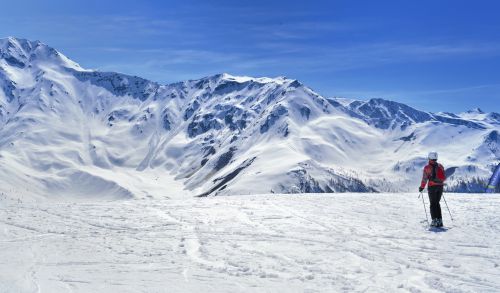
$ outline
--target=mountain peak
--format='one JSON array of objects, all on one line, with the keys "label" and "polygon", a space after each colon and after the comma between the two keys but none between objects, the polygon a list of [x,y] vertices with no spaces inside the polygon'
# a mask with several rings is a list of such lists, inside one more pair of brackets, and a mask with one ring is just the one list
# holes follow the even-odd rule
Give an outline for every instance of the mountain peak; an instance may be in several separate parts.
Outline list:
[{"label": "mountain peak", "polygon": [[10,37],[0,39],[0,52],[4,55],[22,55],[28,57],[30,53],[40,47],[44,47],[48,49],[51,49],[56,52],[55,50],[37,40],[35,41],[31,41],[26,39],[13,37],[9,36]]},{"label": "mountain peak", "polygon": [[346,107],[350,106],[348,105],[356,101],[360,101],[352,98],[340,97],[334,96],[336,97],[333,97],[329,100],[333,100],[337,102],[341,105],[345,107]]},{"label": "mountain peak", "polygon": [[22,38],[18,38],[10,36],[9,36],[5,38],[0,38],[0,46],[4,46],[9,44],[14,46],[23,47],[35,47],[40,44],[42,44],[41,42],[37,40],[33,41],[26,39]]},{"label": "mountain peak", "polygon": [[275,83],[280,85],[284,84],[288,82],[291,83],[295,81],[296,80],[289,79],[283,76],[279,76],[274,78],[266,77],[260,77],[240,76],[232,75],[228,73],[222,73],[206,77],[206,79],[221,81],[228,81],[240,83],[250,82],[265,83]]},{"label": "mountain peak", "polygon": [[361,117],[368,123],[382,129],[391,129],[400,128],[402,131],[410,125],[431,120],[432,116],[426,112],[420,111],[409,106],[398,102],[377,98],[373,98],[367,101],[355,101],[349,104],[348,108]]},{"label": "mountain peak", "polygon": [[485,112],[481,109],[477,107],[467,111],[466,113],[473,114],[485,114]]},{"label": "mountain peak", "polygon": [[57,60],[62,66],[75,69],[81,70],[80,66],[53,48],[37,40],[33,41],[26,39],[9,36],[5,38],[0,39],[0,61],[4,60],[8,65],[20,68],[22,68],[36,61]]}]

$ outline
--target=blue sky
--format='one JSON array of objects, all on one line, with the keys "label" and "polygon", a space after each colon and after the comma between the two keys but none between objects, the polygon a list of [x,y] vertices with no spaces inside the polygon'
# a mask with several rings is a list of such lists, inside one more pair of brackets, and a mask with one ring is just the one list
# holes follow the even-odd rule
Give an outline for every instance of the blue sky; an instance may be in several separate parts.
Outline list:
[{"label": "blue sky", "polygon": [[220,1],[147,1],[102,1],[87,0],[83,1],[10,1],[0,4],[0,37],[12,36],[40,40],[57,49],[84,67],[133,74],[163,83],[198,78],[222,72],[238,75],[263,76],[285,76],[298,79],[324,96],[339,96],[364,99],[377,97],[395,100],[425,110],[459,112],[479,106],[486,111],[500,111],[500,1],[356,1],[260,1]]}]

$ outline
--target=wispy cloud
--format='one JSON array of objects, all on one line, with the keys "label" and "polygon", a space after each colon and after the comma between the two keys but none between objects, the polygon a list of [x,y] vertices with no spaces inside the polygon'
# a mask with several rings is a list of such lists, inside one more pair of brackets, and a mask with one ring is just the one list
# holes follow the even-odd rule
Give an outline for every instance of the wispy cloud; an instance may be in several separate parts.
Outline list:
[{"label": "wispy cloud", "polygon": [[285,42],[275,42],[271,43],[258,44],[259,48],[270,50],[275,52],[276,63],[292,63],[300,66],[305,70],[312,72],[341,71],[375,67],[388,64],[424,62],[449,59],[459,56],[465,58],[476,58],[496,56],[500,55],[500,44],[496,43],[479,43],[439,44],[411,43],[383,42],[385,43],[370,43],[345,46],[313,46],[304,44],[299,46]]},{"label": "wispy cloud", "polygon": [[[98,47],[93,50],[128,56],[133,54],[134,58],[99,66],[99,69],[118,71],[126,69],[125,73],[141,75],[162,82],[168,82],[177,81],[186,76],[195,77],[205,73],[210,74],[225,72],[262,75],[287,75],[293,77],[295,72],[307,73],[315,75],[336,72],[353,71],[361,69],[378,68],[385,65],[402,63],[429,62],[455,57],[468,58],[475,58],[479,56],[499,54],[495,44],[477,44],[473,46],[469,44],[455,45],[379,43],[353,46],[341,48],[317,48],[305,46],[288,49],[286,44],[276,44],[271,48],[257,52],[241,51],[225,51],[214,49],[151,48],[105,47]],[[372,92],[370,93],[350,93],[350,95],[363,96],[367,94],[371,97],[376,96],[400,96],[405,93],[396,92],[392,93],[384,92],[380,93]],[[460,89],[434,90],[437,94],[442,93],[469,89]],[[420,92],[421,95],[429,95],[433,92]],[[479,89],[474,87],[469,90]]]},{"label": "wispy cloud", "polygon": [[[89,33],[98,33],[101,35],[109,35],[119,39],[127,37],[144,36],[159,36],[171,34],[176,31],[180,30],[183,24],[181,21],[173,19],[158,19],[140,16],[134,16],[103,15],[90,18],[85,16],[71,17],[71,23],[76,23],[75,27],[86,27]],[[64,21],[64,17],[60,17],[63,19],[55,20],[47,20],[50,21]]]},{"label": "wispy cloud", "polygon": [[412,96],[427,96],[447,94],[460,93],[476,92],[477,90],[488,89],[496,89],[500,88],[500,84],[486,84],[482,85],[473,85],[465,87],[450,88],[432,89],[408,91],[367,91],[345,90],[339,89],[337,91],[340,96],[373,98],[380,97],[389,97],[393,96],[402,97],[411,95]]},{"label": "wispy cloud", "polygon": [[478,90],[485,89],[492,89],[496,88],[496,89],[500,88],[500,84],[486,84],[482,85],[476,85],[472,86],[455,88],[439,89],[435,89],[420,91],[416,91],[414,92],[415,94],[428,95],[451,94],[449,93],[461,93],[474,92]]},{"label": "wispy cloud", "polygon": [[387,43],[372,43],[341,47],[316,47],[304,45],[298,46],[286,43],[274,43],[266,45],[256,44],[262,51],[250,52],[226,52],[215,50],[156,48],[140,48],[136,49],[124,47],[97,47],[93,49],[114,52],[122,52],[146,54],[158,54],[170,58],[172,63],[183,63],[208,62],[212,63],[228,61],[229,62],[240,61],[244,63],[253,62],[272,65],[278,63],[284,64],[289,63],[299,64],[311,69],[344,70],[369,67],[388,63],[417,62],[463,56],[468,56],[472,58],[486,56],[495,56],[500,54],[500,44],[491,43],[446,45],[440,44],[409,44]]},{"label": "wispy cloud", "polygon": [[[241,22],[218,22],[213,26],[209,25],[210,19],[203,16],[195,19],[188,13],[190,8],[183,12],[182,17],[175,17],[175,11],[161,18],[149,17],[138,15],[99,15],[92,17],[76,16],[47,19],[36,25],[46,28],[57,27],[62,23],[73,23],[74,25],[61,29],[57,37],[72,38],[73,50],[92,50],[97,53],[115,54],[118,58],[112,62],[123,67],[127,64],[148,64],[149,69],[158,71],[170,66],[195,66],[238,71],[267,72],[280,70],[282,74],[289,75],[299,71],[310,74],[315,73],[335,72],[377,67],[392,64],[427,62],[455,57],[474,58],[500,55],[500,44],[464,40],[453,42],[391,41],[383,42],[365,39],[346,43],[336,40],[336,36],[345,36],[353,33],[369,31],[369,27],[365,24],[323,20],[292,20],[285,22],[274,22],[270,21],[258,22],[243,14]],[[91,39],[92,46],[85,47],[81,43]],[[72,27],[86,28],[77,32]],[[269,19],[269,14],[263,13]]]},{"label": "wispy cloud", "polygon": [[329,21],[331,22],[323,21],[295,21],[277,24],[251,25],[246,29],[262,39],[278,41],[289,40],[304,40],[323,35],[326,33],[347,32],[361,29],[359,25]]}]

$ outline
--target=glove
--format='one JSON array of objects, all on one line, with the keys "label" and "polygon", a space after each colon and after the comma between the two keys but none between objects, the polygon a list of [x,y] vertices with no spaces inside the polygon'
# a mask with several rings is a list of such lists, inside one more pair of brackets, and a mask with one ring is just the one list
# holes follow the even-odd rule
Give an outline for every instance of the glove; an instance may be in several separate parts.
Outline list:
[{"label": "glove", "polygon": [[418,191],[419,189],[419,192],[421,192],[425,189],[423,187],[419,187]]}]

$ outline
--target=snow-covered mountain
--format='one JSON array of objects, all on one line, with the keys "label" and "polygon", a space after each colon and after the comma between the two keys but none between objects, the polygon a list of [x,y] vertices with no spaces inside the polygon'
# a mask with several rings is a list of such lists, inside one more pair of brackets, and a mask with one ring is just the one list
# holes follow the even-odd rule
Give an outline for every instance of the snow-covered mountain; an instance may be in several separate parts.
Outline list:
[{"label": "snow-covered mountain", "polygon": [[478,190],[491,173],[491,169],[500,158],[499,144],[500,114],[475,111],[460,114],[423,112],[399,103],[378,99],[359,101],[323,97],[298,81],[284,77],[272,78],[239,77],[223,74],[166,85],[162,85],[135,76],[84,69],[54,49],[40,42],[14,38],[0,39],[0,191],[14,191],[28,195],[54,197],[71,195],[77,197],[115,198],[152,196],[157,197],[185,194],[195,195],[359,191],[413,191],[418,185],[421,170],[426,161],[425,156],[429,150],[437,150],[450,174],[449,189],[460,191]]}]

